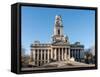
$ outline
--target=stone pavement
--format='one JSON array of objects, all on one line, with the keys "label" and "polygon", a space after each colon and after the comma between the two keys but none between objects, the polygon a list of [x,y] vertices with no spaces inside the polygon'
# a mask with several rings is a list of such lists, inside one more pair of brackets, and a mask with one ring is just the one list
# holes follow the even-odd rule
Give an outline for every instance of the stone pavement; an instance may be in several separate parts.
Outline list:
[{"label": "stone pavement", "polygon": [[34,67],[22,68],[22,70],[37,70],[50,69],[54,69],[67,68],[71,68],[84,67],[94,67],[96,65],[94,64],[87,64],[79,62],[73,61],[59,61],[55,62],[49,63],[39,67]]}]

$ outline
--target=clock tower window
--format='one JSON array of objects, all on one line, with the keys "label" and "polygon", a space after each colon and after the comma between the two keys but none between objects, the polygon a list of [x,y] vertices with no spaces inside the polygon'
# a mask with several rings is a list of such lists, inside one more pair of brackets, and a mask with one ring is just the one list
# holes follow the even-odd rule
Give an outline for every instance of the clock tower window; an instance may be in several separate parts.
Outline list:
[{"label": "clock tower window", "polygon": [[60,35],[60,30],[58,28],[58,35]]}]

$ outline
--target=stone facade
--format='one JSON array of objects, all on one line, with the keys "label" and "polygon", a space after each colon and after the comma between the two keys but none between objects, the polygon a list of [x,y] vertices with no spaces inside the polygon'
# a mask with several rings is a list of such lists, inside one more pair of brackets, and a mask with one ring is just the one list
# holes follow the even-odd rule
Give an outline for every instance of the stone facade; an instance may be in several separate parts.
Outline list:
[{"label": "stone facade", "polygon": [[31,60],[32,64],[37,65],[35,66],[40,66],[45,64],[48,63],[55,61],[67,61],[71,59],[72,58],[73,58],[77,61],[80,61],[83,55],[84,49],[84,45],[81,45],[80,42],[76,42],[75,44],[70,44],[68,37],[69,36],[64,36],[63,32],[63,28],[62,19],[60,15],[58,15],[55,17],[54,32],[52,38],[52,43],[48,44],[42,44],[38,41],[36,41],[32,44],[31,45]]}]

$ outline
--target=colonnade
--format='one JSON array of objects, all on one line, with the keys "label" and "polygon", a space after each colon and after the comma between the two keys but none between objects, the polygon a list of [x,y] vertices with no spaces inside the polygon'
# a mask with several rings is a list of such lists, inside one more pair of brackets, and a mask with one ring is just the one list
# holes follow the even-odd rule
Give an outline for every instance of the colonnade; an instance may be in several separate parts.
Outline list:
[{"label": "colonnade", "polygon": [[74,57],[76,60],[80,60],[82,56],[81,52],[82,54],[83,49],[74,49],[76,48],[70,50],[70,54],[71,52],[70,57]]},{"label": "colonnade", "polygon": [[66,60],[70,58],[70,48],[53,48],[53,54],[51,51],[52,56],[51,54],[51,58],[52,58],[57,61],[61,61]]},{"label": "colonnade", "polygon": [[45,48],[41,49],[37,48],[32,49],[32,56],[33,60],[35,63],[35,65],[39,66],[45,64],[45,63],[49,63],[51,60],[60,61],[66,60],[70,58],[70,48],[61,48],[57,47],[59,48],[51,48],[49,49]]}]

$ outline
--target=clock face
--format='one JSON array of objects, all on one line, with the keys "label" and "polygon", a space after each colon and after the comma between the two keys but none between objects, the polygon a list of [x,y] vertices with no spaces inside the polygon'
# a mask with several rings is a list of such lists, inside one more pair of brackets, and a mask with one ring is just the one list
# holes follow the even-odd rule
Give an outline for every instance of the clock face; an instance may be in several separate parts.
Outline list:
[{"label": "clock face", "polygon": [[61,26],[61,21],[56,21],[56,25],[59,26]]}]

